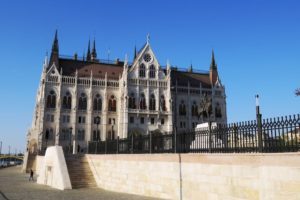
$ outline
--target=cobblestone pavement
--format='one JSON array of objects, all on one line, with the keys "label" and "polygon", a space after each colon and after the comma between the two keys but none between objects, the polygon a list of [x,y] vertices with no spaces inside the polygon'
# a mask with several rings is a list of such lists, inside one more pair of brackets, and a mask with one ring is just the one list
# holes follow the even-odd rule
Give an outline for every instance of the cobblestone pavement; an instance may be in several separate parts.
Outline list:
[{"label": "cobblestone pavement", "polygon": [[112,192],[104,190],[99,188],[91,189],[87,189],[65,190],[63,191],[54,189],[47,186],[37,184],[36,182],[28,182],[29,175],[20,172],[21,170],[20,166],[16,167],[12,167],[8,168],[0,169],[0,200],[63,200],[154,200],[154,198],[144,197],[140,196],[121,193]]}]

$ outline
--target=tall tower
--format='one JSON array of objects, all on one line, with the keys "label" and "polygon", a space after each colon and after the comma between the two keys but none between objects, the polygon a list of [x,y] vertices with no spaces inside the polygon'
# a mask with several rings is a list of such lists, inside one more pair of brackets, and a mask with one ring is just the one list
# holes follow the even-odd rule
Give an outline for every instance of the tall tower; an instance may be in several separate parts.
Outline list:
[{"label": "tall tower", "polygon": [[91,54],[91,60],[94,61],[95,61],[97,57],[96,48],[95,40],[94,38],[93,45],[93,46]]},{"label": "tall tower", "polygon": [[54,40],[52,45],[52,49],[51,53],[49,66],[51,67],[54,63],[55,65],[58,69],[59,59],[59,51],[58,36],[57,31],[56,29]]},{"label": "tall tower", "polygon": [[214,86],[216,82],[218,79],[218,74],[217,65],[215,61],[214,55],[214,51],[212,51],[212,57],[210,67],[209,74],[209,78],[212,86]]},{"label": "tall tower", "polygon": [[88,47],[86,59],[87,61],[91,61],[91,57],[90,48],[90,41],[89,39],[88,46]]}]

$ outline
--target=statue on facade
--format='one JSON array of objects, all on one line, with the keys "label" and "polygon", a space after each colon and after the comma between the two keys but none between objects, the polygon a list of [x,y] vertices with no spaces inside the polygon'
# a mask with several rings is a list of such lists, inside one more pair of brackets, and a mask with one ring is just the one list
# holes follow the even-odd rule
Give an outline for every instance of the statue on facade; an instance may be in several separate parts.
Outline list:
[{"label": "statue on facade", "polygon": [[201,98],[198,114],[198,118],[203,117],[201,118],[206,118],[211,116],[212,114],[212,98],[205,93],[202,99]]}]

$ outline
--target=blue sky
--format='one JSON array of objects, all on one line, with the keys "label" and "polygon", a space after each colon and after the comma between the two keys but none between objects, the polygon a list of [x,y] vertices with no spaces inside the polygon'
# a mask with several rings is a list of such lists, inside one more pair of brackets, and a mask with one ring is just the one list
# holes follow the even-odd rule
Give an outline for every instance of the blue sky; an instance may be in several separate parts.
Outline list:
[{"label": "blue sky", "polygon": [[261,97],[261,110],[264,118],[299,113],[300,106],[300,97],[296,98],[293,93],[296,88],[300,86],[300,2],[296,0],[277,1],[273,0],[217,1],[188,0],[182,1],[160,0],[140,1],[136,0],[94,1],[90,0],[58,1],[19,0],[21,1],[2,1],[0,9],[0,65],[1,73],[0,86],[1,96],[0,101],[1,109],[0,116],[1,122],[0,139],[3,143],[3,151],[7,153],[9,144],[13,152],[23,150],[25,145],[25,137],[27,130],[30,126],[34,109],[36,93],[42,68],[42,64],[46,51],[50,52],[55,29],[58,29],[59,36],[60,54],[73,55],[76,51],[80,56],[86,51],[89,38],[96,38],[98,57],[107,59],[107,52],[110,48],[110,58],[114,59],[118,57],[124,59],[126,52],[132,58],[135,44],[138,48],[145,44],[147,32],[151,37],[151,45],[161,65],[165,65],[167,60],[173,65],[184,68],[192,63],[195,69],[208,70],[212,49],[214,49],[222,84],[226,85],[228,121],[235,122],[255,119],[255,102],[254,95],[258,93]]}]

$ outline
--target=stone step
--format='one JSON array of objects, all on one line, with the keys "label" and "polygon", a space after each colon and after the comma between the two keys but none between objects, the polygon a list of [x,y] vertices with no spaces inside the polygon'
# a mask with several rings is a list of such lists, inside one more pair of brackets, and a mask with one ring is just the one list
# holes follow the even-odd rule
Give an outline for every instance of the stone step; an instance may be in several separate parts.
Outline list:
[{"label": "stone step", "polygon": [[86,158],[82,155],[78,156],[77,155],[75,156],[66,156],[66,161],[69,173],[70,178],[71,180],[72,188],[92,188],[97,187],[92,171],[91,172],[89,164]]}]

